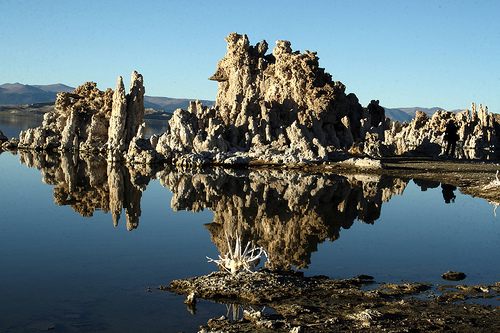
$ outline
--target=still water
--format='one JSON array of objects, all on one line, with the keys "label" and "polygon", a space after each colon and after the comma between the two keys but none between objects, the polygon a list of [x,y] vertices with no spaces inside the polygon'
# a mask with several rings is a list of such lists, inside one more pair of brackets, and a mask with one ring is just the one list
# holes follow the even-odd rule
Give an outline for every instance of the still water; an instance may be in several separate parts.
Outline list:
[{"label": "still water", "polygon": [[191,172],[172,170],[133,169],[120,165],[108,165],[103,159],[63,155],[20,153],[0,153],[0,268],[0,332],[34,332],[50,329],[56,332],[123,332],[127,331],[168,332],[194,332],[210,318],[227,314],[226,306],[204,301],[199,302],[196,313],[190,314],[183,303],[184,298],[156,289],[174,279],[206,274],[218,268],[205,260],[227,250],[226,237],[240,236],[265,248],[269,255],[268,267],[284,269],[301,269],[308,275],[324,274],[334,278],[346,278],[362,274],[372,275],[380,282],[412,281],[446,283],[439,276],[448,269],[467,273],[466,284],[491,283],[499,280],[500,221],[487,201],[463,195],[456,189],[445,184],[372,175],[331,175],[259,170],[252,171],[219,169]]}]

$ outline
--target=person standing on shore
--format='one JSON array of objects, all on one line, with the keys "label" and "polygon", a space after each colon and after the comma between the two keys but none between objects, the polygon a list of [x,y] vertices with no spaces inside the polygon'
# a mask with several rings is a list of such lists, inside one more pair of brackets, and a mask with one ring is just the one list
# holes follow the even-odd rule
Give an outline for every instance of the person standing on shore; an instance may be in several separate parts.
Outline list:
[{"label": "person standing on shore", "polygon": [[[459,138],[458,133],[458,128],[454,121],[452,120],[451,120],[447,123],[445,132],[444,139],[447,143],[446,148],[446,155],[454,157],[455,154],[456,144]],[[450,148],[451,150],[451,155],[450,152]]]}]

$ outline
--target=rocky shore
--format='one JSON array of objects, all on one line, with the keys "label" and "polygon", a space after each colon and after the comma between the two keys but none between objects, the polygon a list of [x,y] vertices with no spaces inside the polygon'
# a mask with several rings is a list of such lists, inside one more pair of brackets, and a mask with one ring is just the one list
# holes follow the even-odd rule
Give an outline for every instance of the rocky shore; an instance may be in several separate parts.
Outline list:
[{"label": "rocky shore", "polygon": [[[220,253],[227,253],[227,235],[257,241],[268,250],[271,270],[231,275],[223,272],[185,280],[176,280],[160,288],[194,297],[242,305],[246,310],[241,320],[233,321],[226,318],[211,319],[201,331],[247,332],[416,331],[500,331],[499,309],[454,301],[480,297],[499,298],[499,285],[435,287],[418,283],[394,284],[376,283],[367,275],[347,280],[332,280],[325,277],[307,277],[289,271],[290,267],[306,267],[315,248],[326,239],[334,240],[356,220],[371,224],[379,217],[382,203],[403,191],[410,179],[424,187],[458,187],[463,193],[484,198],[496,207],[500,204],[499,164],[491,160],[500,148],[500,121],[481,104],[461,113],[437,112],[431,117],[419,112],[409,124],[390,121],[376,99],[364,108],[354,93],[346,93],[346,87],[321,68],[316,53],[293,51],[289,41],[278,41],[270,54],[266,40],[251,46],[246,35],[232,33],[226,38],[227,50],[210,79],[219,83],[215,106],[208,107],[197,101],[191,102],[187,110],[177,109],[170,119],[166,133],[146,138],[144,124],[144,81],[141,74],[133,71],[128,94],[119,76],[115,90],[100,91],[94,82],[87,82],[70,93],[59,93],[53,111],[46,113],[41,126],[21,132],[19,139],[8,140],[0,131],[0,143],[5,150],[19,151],[23,163],[41,169],[45,183],[54,185],[54,199],[57,204],[68,205],[86,217],[99,209],[112,212],[115,226],[124,208],[129,231],[139,226],[141,192],[153,176],[173,192],[172,208],[197,211],[206,208],[214,210],[214,220],[207,227]],[[459,144],[455,160],[443,157],[444,130],[451,119],[459,126]],[[255,310],[255,306],[273,308],[272,314]],[[281,169],[298,169],[285,175]]]},{"label": "rocky shore", "polygon": [[[500,317],[499,308],[471,304],[462,301],[475,298],[498,298],[500,294],[500,281],[493,285],[464,286],[462,285],[434,287],[428,284],[414,283],[393,284],[377,283],[369,275],[343,280],[333,280],[324,276],[304,277],[301,273],[285,272],[274,272],[264,270],[254,273],[241,272],[233,275],[225,272],[215,272],[208,275],[189,279],[174,280],[167,286],[160,286],[160,290],[166,290],[185,295],[190,295],[186,302],[190,308],[196,307],[196,298],[207,299],[228,304],[237,304],[242,310],[242,317],[232,318],[226,316],[210,319],[207,324],[200,328],[200,332],[390,332],[494,332],[500,330]],[[270,307],[274,312],[263,311],[264,307]]]},{"label": "rocky shore", "polygon": [[251,46],[248,36],[232,33],[226,37],[227,50],[210,79],[219,82],[215,105],[208,108],[198,101],[191,102],[187,110],[177,109],[169,121],[166,133],[146,138],[144,128],[144,79],[137,71],[132,73],[129,94],[125,90],[122,78],[118,78],[116,88],[100,91],[94,82],[87,82],[70,93],[59,93],[53,110],[45,114],[42,126],[22,132],[18,140],[13,139],[2,144],[5,149],[18,149],[77,151],[87,154],[101,154],[111,161],[122,160],[132,164],[155,164],[164,162],[181,167],[198,167],[216,165],[233,167],[252,166],[306,167],[359,158],[372,158],[371,167],[380,167],[379,159],[396,156],[437,158],[443,153],[444,133],[447,123],[452,120],[457,124],[459,141],[456,157],[465,159],[490,158],[499,152],[500,120],[484,106],[472,104],[471,109],[458,113],[439,111],[430,117],[419,111],[409,124],[388,120],[378,100],[372,100],[366,107],[362,106],[354,93],[346,93],[346,87],[319,66],[317,53],[293,51],[289,41],[279,40],[269,54],[266,40]]},{"label": "rocky shore", "polygon": [[[460,191],[472,191],[474,187],[486,189],[479,194],[488,198],[499,191],[482,185],[494,178],[495,164],[460,164],[448,161],[434,162],[413,159],[383,161],[384,168],[360,173],[358,168],[330,166],[331,170],[287,170],[263,168],[239,169],[216,168],[187,170],[166,168],[154,169],[142,164],[129,164],[106,160],[105,156],[77,155],[67,152],[52,154],[27,150],[18,150],[22,164],[40,169],[44,183],[53,186],[54,202],[58,205],[67,205],[83,216],[90,216],[99,210],[111,213],[114,226],[118,224],[123,210],[129,232],[140,227],[142,193],[153,177],[172,192],[171,208],[175,210],[198,211],[208,209],[214,212],[213,221],[206,225],[213,242],[221,253],[229,252],[227,237],[240,236],[243,242],[251,240],[266,248],[269,261],[265,269],[252,274],[239,273],[235,275],[219,272],[191,279],[177,280],[161,288],[193,297],[227,303],[246,311],[245,317],[234,320],[228,317],[211,319],[204,328],[207,332],[276,331],[280,332],[379,331],[495,331],[498,327],[498,308],[471,304],[483,299],[499,301],[499,284],[470,286],[456,284],[436,286],[418,283],[388,284],[379,283],[367,276],[344,280],[331,280],[325,277],[305,277],[300,273],[291,273],[290,268],[307,268],[312,254],[322,242],[334,242],[355,223],[377,223],[384,203],[403,193],[411,180],[423,189],[462,184]],[[261,311],[263,306],[273,310]],[[483,172],[476,171],[483,165]]]}]

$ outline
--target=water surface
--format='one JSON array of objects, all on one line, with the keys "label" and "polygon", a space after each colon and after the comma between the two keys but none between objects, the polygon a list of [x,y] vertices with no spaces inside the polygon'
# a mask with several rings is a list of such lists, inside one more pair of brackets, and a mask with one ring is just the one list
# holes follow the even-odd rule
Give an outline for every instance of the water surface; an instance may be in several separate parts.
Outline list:
[{"label": "water surface", "polygon": [[131,168],[121,165],[110,165],[100,158],[87,159],[72,155],[49,155],[41,153],[0,153],[0,186],[2,193],[0,204],[0,266],[1,332],[29,332],[52,328],[56,332],[195,331],[210,318],[226,314],[227,306],[203,301],[198,304],[195,315],[186,310],[182,297],[157,290],[156,286],[168,284],[171,280],[209,273],[217,268],[206,261],[205,255],[214,258],[228,250],[226,237],[233,239],[238,236],[265,248],[269,255],[268,267],[280,269],[301,269],[308,275],[323,274],[335,278],[347,278],[361,274],[373,275],[378,281],[392,282],[411,281],[446,283],[439,275],[448,270],[464,271],[468,277],[460,284],[491,283],[499,280],[500,272],[497,258],[500,248],[500,226],[491,206],[485,200],[466,196],[450,185],[434,182],[369,175],[329,175],[284,171],[211,169],[194,172],[164,169]]}]

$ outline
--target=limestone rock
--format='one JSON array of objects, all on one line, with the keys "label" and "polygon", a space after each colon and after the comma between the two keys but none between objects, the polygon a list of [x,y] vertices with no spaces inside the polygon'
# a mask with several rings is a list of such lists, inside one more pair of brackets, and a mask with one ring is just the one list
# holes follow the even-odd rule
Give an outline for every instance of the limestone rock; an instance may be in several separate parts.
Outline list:
[{"label": "limestone rock", "polygon": [[487,108],[473,106],[472,110],[456,114],[439,112],[430,117],[418,111],[415,118],[410,124],[389,121],[378,100],[372,100],[367,108],[363,108],[354,94],[345,94],[345,85],[335,80],[319,66],[319,59],[315,53],[293,51],[289,41],[279,40],[270,54],[266,54],[269,45],[264,40],[252,47],[246,35],[231,33],[227,38],[227,52],[219,62],[214,74],[210,79],[219,82],[215,106],[210,108],[193,101],[187,110],[177,109],[169,123],[169,131],[160,137],[156,146],[157,151],[175,164],[189,165],[226,164],[245,161],[251,164],[296,165],[320,163],[333,160],[344,152],[374,158],[397,155],[423,155],[436,157],[442,152],[445,123],[453,118],[460,128],[462,156],[472,156],[466,151],[493,150],[499,147],[500,124],[487,112]]},{"label": "limestone rock", "polygon": [[380,160],[373,159],[367,158],[350,158],[339,163],[339,165],[346,167],[351,167],[361,169],[381,169],[383,166]]},{"label": "limestone rock", "polygon": [[108,160],[118,160],[120,153],[125,149],[126,143],[125,134],[127,110],[127,103],[125,90],[122,77],[120,76],[117,80],[116,88],[113,94],[113,100],[108,132]]},{"label": "limestone rock", "polygon": [[[361,120],[366,114],[354,94],[345,95],[345,87],[341,82],[333,81],[331,75],[319,66],[319,59],[314,52],[293,52],[289,41],[277,41],[272,54],[266,54],[268,46],[264,40],[253,47],[246,36],[232,33],[227,38],[227,53],[219,62],[215,74],[209,79],[217,81],[219,86],[215,106],[211,108],[204,107],[198,102],[193,102],[187,110],[176,110],[169,123],[169,131],[158,139],[157,151],[170,160],[185,159],[187,154],[191,156],[209,156],[205,162],[233,161],[236,153],[244,153],[248,161],[277,164],[315,163],[327,160],[336,150],[348,148],[361,137]],[[375,112],[373,116],[384,116]]]},{"label": "limestone rock", "polygon": [[130,142],[126,156],[126,160],[130,163],[135,164],[144,164],[148,165],[152,164],[156,162],[160,159],[158,154],[152,145],[150,140],[146,139],[144,136],[144,132],[145,128],[144,124],[141,124],[138,129],[136,136]]},{"label": "limestone rock", "polygon": [[99,90],[95,82],[88,82],[76,88],[73,93],[63,92],[58,94],[53,111],[46,113],[41,126],[21,132],[20,137],[19,148],[26,149],[71,151],[76,150],[96,154],[107,154],[109,160],[114,161],[121,159],[123,155],[127,153],[130,143],[136,134],[144,119],[144,87],[142,75],[134,71],[131,77],[130,93],[126,95],[122,78],[118,78],[115,91],[108,89],[104,91]]},{"label": "limestone rock", "polygon": [[466,278],[466,274],[462,272],[450,271],[444,272],[441,276],[443,279],[453,281],[458,281],[462,280]]},{"label": "limestone rock", "polygon": [[421,154],[429,156],[438,156],[445,145],[444,138],[444,133],[448,122],[452,120],[456,123],[459,129],[459,142],[458,157],[469,157],[472,155],[465,155],[484,150],[493,150],[498,149],[500,142],[498,126],[493,114],[488,113],[487,107],[480,105],[478,110],[473,102],[471,111],[467,110],[456,113],[441,111],[434,113],[430,118],[424,113],[417,110],[415,118],[410,123],[400,124],[395,122],[385,131],[384,144],[390,147],[396,155],[410,155]]},{"label": "limestone rock", "polygon": [[140,126],[143,122],[145,109],[144,106],[144,98],[145,90],[143,80],[143,76],[136,71],[134,71],[131,76],[130,91],[126,97],[127,101],[126,114],[126,131],[125,142],[129,142],[136,134]]}]

